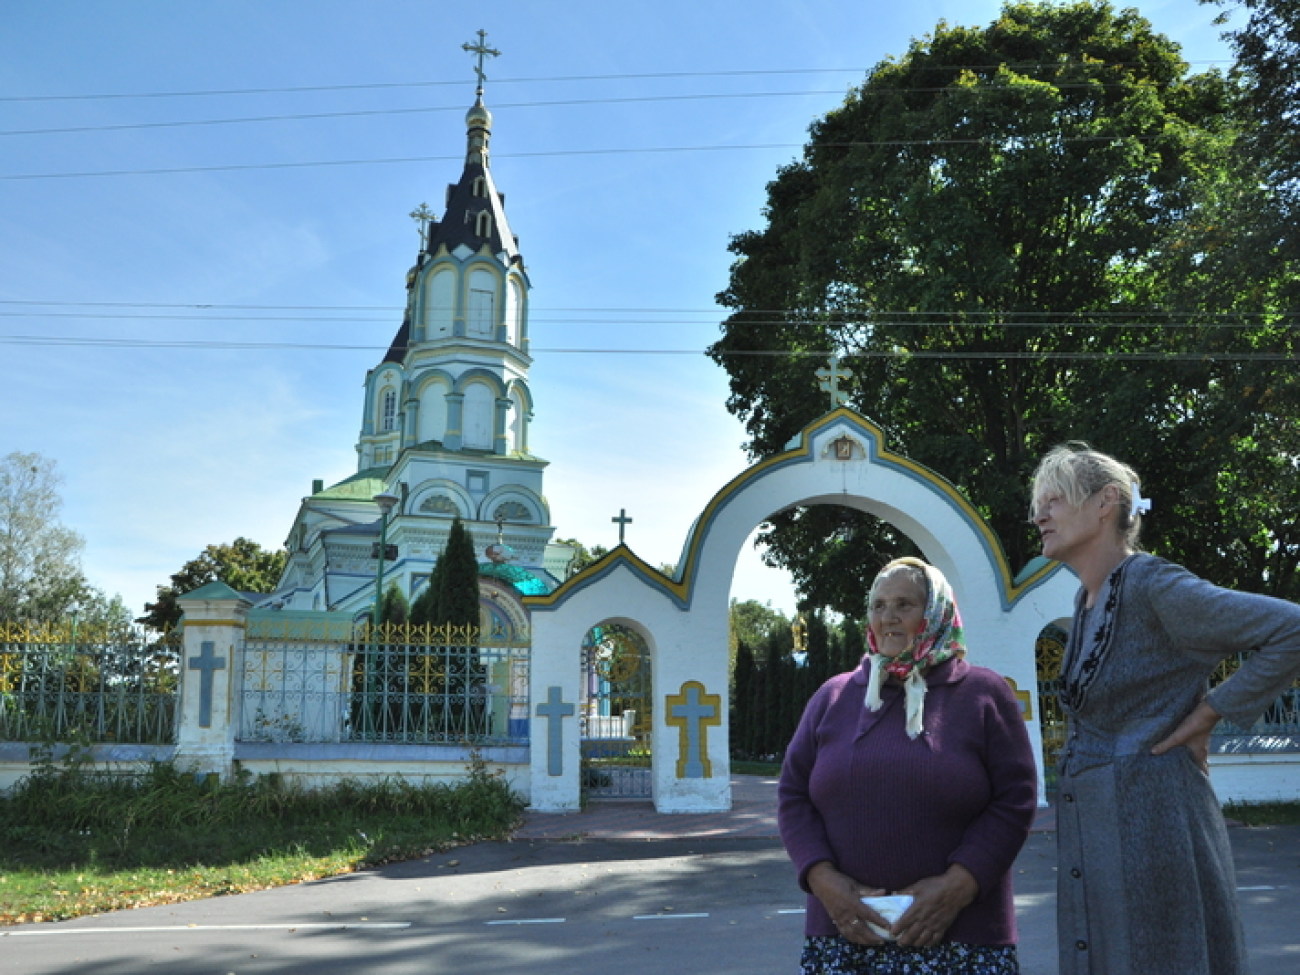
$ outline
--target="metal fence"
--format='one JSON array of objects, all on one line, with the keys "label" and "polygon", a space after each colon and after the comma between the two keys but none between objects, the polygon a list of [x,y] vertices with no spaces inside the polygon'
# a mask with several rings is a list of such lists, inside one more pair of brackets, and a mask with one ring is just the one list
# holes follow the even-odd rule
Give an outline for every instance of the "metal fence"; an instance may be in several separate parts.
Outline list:
[{"label": "metal fence", "polygon": [[153,744],[170,744],[175,740],[178,700],[180,645],[176,635],[160,636],[129,627],[95,627],[72,621],[55,625],[0,624],[0,741],[71,741]]},{"label": "metal fence", "polygon": [[387,623],[376,632],[360,623],[345,642],[292,627],[249,623],[237,693],[240,706],[236,737],[242,741],[340,742],[353,741],[428,744],[508,744],[528,740],[528,646],[480,644],[475,627],[426,627]]}]

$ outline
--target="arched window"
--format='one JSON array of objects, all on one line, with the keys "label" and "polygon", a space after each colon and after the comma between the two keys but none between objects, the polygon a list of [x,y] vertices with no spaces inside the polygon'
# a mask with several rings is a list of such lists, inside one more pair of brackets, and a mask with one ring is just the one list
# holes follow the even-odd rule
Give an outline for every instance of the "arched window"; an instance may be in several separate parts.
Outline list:
[{"label": "arched window", "polygon": [[424,319],[427,338],[434,339],[451,335],[454,309],[454,297],[455,275],[449,270],[442,270],[431,275],[425,290]]},{"label": "arched window", "polygon": [[463,402],[462,441],[465,447],[489,450],[492,448],[495,399],[492,391],[486,384],[475,382],[465,388]]},{"label": "arched window", "polygon": [[523,298],[522,289],[519,282],[513,278],[508,281],[506,292],[506,300],[505,317],[507,332],[507,341],[516,348],[522,348],[523,322]]},{"label": "arched window", "polygon": [[475,224],[475,232],[477,236],[486,238],[490,236],[492,232],[492,219],[489,211],[482,211],[477,214]]},{"label": "arched window", "polygon": [[397,405],[397,392],[391,388],[384,391],[382,399],[381,428],[382,432],[389,432],[396,429]]},{"label": "arched window", "polygon": [[496,278],[488,272],[480,269],[472,272],[470,276],[466,322],[466,334],[471,337],[486,339],[494,339],[496,318],[495,311]]}]

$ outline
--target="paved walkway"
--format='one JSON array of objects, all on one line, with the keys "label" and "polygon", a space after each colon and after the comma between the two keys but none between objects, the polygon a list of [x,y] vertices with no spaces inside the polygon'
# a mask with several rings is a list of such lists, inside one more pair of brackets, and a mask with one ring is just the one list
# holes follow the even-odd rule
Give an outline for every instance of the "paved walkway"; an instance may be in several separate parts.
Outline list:
[{"label": "paved walkway", "polygon": [[[524,825],[515,835],[518,839],[574,839],[578,838],[621,839],[726,838],[770,838],[778,836],[776,820],[776,777],[733,775],[732,780],[732,808],[728,812],[688,814],[658,814],[650,801],[624,800],[594,801],[575,813],[527,813]],[[1034,831],[1054,831],[1054,811],[1049,807],[1039,810]]]}]

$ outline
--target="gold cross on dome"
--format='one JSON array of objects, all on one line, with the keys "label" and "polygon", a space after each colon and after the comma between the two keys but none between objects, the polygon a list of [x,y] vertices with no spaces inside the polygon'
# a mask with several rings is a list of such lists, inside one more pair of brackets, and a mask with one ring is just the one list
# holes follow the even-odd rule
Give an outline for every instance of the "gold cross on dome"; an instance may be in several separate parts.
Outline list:
[{"label": "gold cross on dome", "polygon": [[500,52],[485,45],[486,32],[481,29],[477,31],[478,39],[476,45],[467,42],[462,45],[462,49],[477,56],[475,68],[478,84],[478,93],[482,94],[482,87],[486,76],[483,68],[485,56],[499,56]]}]

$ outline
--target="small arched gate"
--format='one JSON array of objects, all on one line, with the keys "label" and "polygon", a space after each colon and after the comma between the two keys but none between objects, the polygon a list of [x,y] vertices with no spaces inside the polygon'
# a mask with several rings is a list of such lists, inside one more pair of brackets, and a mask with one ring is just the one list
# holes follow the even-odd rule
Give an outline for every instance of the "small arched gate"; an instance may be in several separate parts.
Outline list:
[{"label": "small arched gate", "polygon": [[582,793],[588,798],[651,798],[651,755],[652,707],[651,660],[646,642],[634,628],[608,621],[590,629],[583,642],[582,655],[584,677],[579,712],[582,764]]}]

